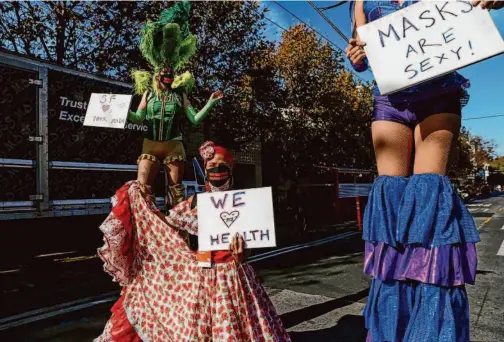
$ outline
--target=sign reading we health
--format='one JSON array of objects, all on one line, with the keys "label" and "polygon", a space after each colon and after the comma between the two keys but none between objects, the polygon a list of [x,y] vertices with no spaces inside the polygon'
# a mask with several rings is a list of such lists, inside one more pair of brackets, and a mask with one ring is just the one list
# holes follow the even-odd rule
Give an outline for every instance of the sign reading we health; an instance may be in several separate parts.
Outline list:
[{"label": "sign reading we health", "polygon": [[90,126],[99,127],[124,129],[126,122],[129,109],[132,98],[132,95],[114,94],[104,94],[92,93],[88,106],[84,123],[85,126]]},{"label": "sign reading we health", "polygon": [[424,0],[362,26],[357,29],[360,39],[366,43],[365,50],[381,94],[386,95],[442,75],[504,52],[504,42],[493,22],[488,11],[481,8],[472,6],[472,1],[428,1]]},{"label": "sign reading we health", "polygon": [[200,251],[227,250],[233,236],[237,233],[241,234],[246,244],[246,248],[253,248],[276,247],[276,240],[273,207],[271,188],[262,188],[210,193],[198,193],[197,198],[198,228],[198,242]]}]

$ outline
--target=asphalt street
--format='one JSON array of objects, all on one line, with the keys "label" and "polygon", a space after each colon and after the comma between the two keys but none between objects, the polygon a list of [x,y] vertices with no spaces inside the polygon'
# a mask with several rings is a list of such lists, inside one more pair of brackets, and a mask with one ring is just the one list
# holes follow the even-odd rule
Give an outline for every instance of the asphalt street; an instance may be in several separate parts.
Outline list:
[{"label": "asphalt street", "polygon": [[[254,265],[294,341],[364,341],[366,333],[361,313],[366,301],[370,280],[362,274],[363,258],[363,244],[358,234],[334,242],[283,254],[274,258],[257,262]],[[476,286],[468,286],[471,312],[471,341],[499,342],[504,340],[504,194],[479,200],[468,205],[479,228],[482,242],[478,245],[479,262]],[[88,341],[100,334],[109,315],[110,301],[100,305],[44,320],[0,331],[0,341]],[[43,289],[50,297],[52,289]],[[96,260],[96,265],[90,266],[93,270],[99,264]],[[0,272],[0,281],[5,279]],[[78,262],[72,266],[78,269]]]}]

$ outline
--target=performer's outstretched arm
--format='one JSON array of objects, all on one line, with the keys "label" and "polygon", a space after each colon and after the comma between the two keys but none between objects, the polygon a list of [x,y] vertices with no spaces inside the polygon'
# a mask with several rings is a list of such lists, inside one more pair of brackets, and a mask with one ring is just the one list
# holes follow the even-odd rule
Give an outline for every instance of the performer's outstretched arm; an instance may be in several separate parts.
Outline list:
[{"label": "performer's outstretched arm", "polygon": [[208,115],[211,110],[219,101],[223,96],[222,92],[218,91],[213,93],[210,98],[206,105],[198,112],[192,107],[185,93],[183,96],[184,102],[184,109],[187,116],[189,120],[192,124],[197,125]]},{"label": "performer's outstretched arm", "polygon": [[142,123],[145,118],[146,114],[147,104],[147,92],[145,92],[140,103],[136,112],[130,111],[129,110],[128,116],[128,120],[133,123],[138,124]]}]

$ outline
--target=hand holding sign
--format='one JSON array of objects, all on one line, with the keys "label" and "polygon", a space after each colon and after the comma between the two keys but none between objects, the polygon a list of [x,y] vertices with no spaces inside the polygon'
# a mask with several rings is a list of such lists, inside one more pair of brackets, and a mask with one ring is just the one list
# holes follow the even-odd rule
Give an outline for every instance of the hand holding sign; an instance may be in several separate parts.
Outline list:
[{"label": "hand holding sign", "polygon": [[366,43],[365,50],[381,94],[386,95],[432,79],[504,52],[504,43],[488,12],[479,7],[473,7],[470,1],[422,1],[362,26],[357,28],[360,38]]},{"label": "hand holding sign", "polygon": [[236,261],[240,262],[244,261],[245,253],[244,254],[245,250],[244,248],[245,244],[243,237],[238,233],[236,233],[233,237],[233,238],[229,246],[229,250],[235,259]]},{"label": "hand holding sign", "polygon": [[347,56],[352,63],[356,65],[361,64],[363,63],[363,59],[367,56],[363,47],[367,44],[365,42],[353,38],[349,40],[349,44],[345,51]]},{"label": "hand holding sign", "polygon": [[[252,189],[210,193],[201,193],[197,195],[198,227],[198,243],[200,251],[223,250],[230,248],[238,252],[244,248],[252,248],[275,247],[276,243],[271,188]],[[241,238],[235,241],[237,232]],[[240,249],[240,241],[242,241],[242,245]]]},{"label": "hand holding sign", "polygon": [[481,8],[490,10],[493,9],[498,9],[503,7],[504,5],[504,1],[500,0],[498,1],[478,0],[474,0],[473,2],[473,6],[475,6],[475,7],[479,5],[481,6]]}]

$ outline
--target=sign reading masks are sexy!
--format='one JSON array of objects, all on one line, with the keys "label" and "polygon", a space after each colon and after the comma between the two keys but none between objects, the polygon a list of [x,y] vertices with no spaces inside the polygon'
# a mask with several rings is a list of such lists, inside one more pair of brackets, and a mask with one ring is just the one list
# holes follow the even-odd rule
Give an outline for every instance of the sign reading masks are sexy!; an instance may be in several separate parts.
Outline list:
[{"label": "sign reading masks are sexy!", "polygon": [[84,122],[84,126],[89,126],[109,128],[115,128],[124,129],[132,97],[131,95],[117,94],[106,94],[92,93],[89,102]]},{"label": "sign reading masks are sexy!", "polygon": [[263,188],[239,190],[211,193],[199,193],[197,199],[198,229],[198,243],[200,251],[227,250],[233,237],[237,233],[241,235],[246,244],[246,248],[253,248],[276,247],[276,242],[272,196],[271,187]]},{"label": "sign reading masks are sexy!", "polygon": [[504,52],[504,42],[493,22],[488,11],[481,8],[472,6],[472,1],[455,0],[451,1],[432,1],[424,0],[357,28],[360,39],[366,43],[365,50],[381,94],[386,95],[426,81]]}]

